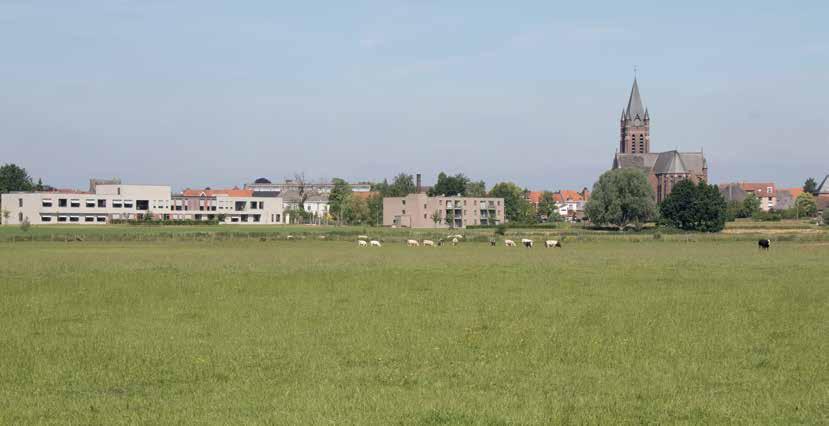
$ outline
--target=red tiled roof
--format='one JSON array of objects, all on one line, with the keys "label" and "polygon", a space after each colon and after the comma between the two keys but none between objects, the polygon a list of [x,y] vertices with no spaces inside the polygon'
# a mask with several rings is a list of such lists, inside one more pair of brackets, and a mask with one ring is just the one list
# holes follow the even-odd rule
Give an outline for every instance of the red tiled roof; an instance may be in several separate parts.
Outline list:
[{"label": "red tiled roof", "polygon": [[797,187],[799,188],[794,188],[782,189],[779,191],[786,191],[790,193],[792,197],[796,199],[799,195],[803,193],[803,188]]},{"label": "red tiled roof", "polygon": [[[776,196],[776,189],[774,183],[765,182],[757,183],[738,183],[741,189],[747,192],[752,192],[761,197]],[[771,192],[769,194],[768,188],[771,188]]]},{"label": "red tiled roof", "polygon": [[540,203],[542,195],[542,192],[538,191],[529,191],[527,194],[527,200],[531,203],[537,206]]},{"label": "red tiled roof", "polygon": [[577,191],[571,190],[560,190],[554,194],[555,199],[557,202],[576,201],[582,201],[586,199]]},{"label": "red tiled roof", "polygon": [[242,189],[234,188],[232,189],[204,189],[200,190],[196,189],[185,189],[182,193],[183,196],[192,197],[198,197],[203,195],[208,197],[217,196],[240,197],[250,197],[254,194],[252,189]]}]

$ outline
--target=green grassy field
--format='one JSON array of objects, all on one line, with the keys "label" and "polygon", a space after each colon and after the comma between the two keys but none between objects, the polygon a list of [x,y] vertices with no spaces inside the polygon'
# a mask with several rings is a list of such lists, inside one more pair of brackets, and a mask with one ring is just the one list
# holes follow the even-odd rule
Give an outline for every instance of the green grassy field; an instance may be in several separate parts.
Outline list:
[{"label": "green grassy field", "polygon": [[0,244],[0,424],[60,423],[67,424],[511,424],[584,423],[828,423],[829,415],[829,244],[820,241],[775,243],[771,252],[759,252],[754,241],[568,241],[561,250],[490,247],[479,242],[427,250],[390,243],[381,249],[361,249],[346,241],[239,241],[26,242]]}]

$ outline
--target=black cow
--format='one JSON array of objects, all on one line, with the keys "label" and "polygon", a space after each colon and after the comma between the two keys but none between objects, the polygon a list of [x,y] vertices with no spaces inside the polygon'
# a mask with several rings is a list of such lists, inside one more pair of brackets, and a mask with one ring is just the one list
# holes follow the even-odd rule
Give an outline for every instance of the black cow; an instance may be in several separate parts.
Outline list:
[{"label": "black cow", "polygon": [[764,250],[768,250],[770,247],[770,240],[768,239],[760,239],[758,242],[758,248]]}]

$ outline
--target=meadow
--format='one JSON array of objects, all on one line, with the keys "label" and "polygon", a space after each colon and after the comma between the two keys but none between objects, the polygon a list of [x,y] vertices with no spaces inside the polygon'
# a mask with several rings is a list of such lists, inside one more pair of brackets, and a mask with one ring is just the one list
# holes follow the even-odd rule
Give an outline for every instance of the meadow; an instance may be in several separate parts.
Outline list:
[{"label": "meadow", "polygon": [[649,236],[637,239],[566,238],[563,249],[489,247],[485,242],[465,242],[456,247],[410,248],[391,238],[382,249],[358,248],[352,240],[291,240],[262,238],[125,241],[33,241],[0,243],[0,424],[364,424],[829,423],[829,244],[823,239],[779,241],[767,252],[758,251],[755,239],[656,239]]}]

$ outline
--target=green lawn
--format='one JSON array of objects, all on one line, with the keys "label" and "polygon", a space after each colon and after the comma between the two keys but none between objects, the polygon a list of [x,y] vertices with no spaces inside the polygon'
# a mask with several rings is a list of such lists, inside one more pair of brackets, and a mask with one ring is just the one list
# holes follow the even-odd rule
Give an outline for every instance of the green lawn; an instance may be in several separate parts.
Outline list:
[{"label": "green lawn", "polygon": [[389,243],[381,249],[364,249],[345,241],[253,241],[33,242],[0,243],[0,424],[58,423],[63,424],[420,424],[828,423],[829,414],[829,244],[820,241],[775,243],[770,252],[759,252],[754,241],[566,241],[562,249],[490,247],[481,243],[431,249]]}]

